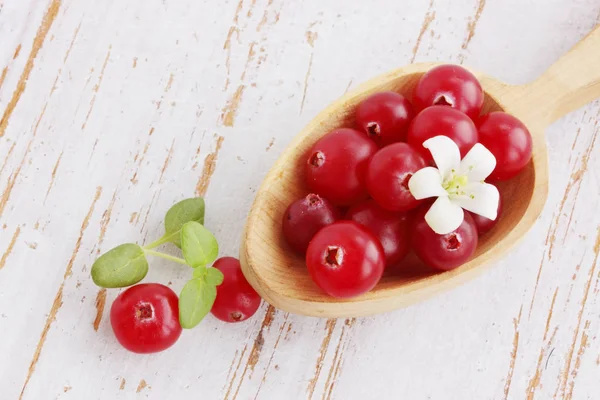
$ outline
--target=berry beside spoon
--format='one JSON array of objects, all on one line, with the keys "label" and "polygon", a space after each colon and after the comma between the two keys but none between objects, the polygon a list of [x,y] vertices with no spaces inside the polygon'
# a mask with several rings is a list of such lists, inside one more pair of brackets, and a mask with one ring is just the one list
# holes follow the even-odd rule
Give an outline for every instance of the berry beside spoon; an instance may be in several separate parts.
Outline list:
[{"label": "berry beside spoon", "polygon": [[[115,299],[111,308],[111,325],[118,341],[128,350],[138,353],[151,353],[164,350],[176,343],[183,329],[190,329],[199,324],[210,311],[219,319],[228,322],[241,322],[252,316],[257,310],[262,300],[245,279],[238,260],[230,257],[217,258],[218,246],[216,238],[203,226],[205,207],[203,198],[190,198],[179,202],[172,206],[165,215],[165,234],[157,240],[145,246],[129,243],[118,246],[101,255],[92,266],[91,277],[98,286],[106,288],[129,287]],[[138,284],[148,273],[147,255],[161,258],[192,267],[192,277],[182,289],[179,298],[169,287],[155,283]],[[154,250],[165,242],[173,244],[181,249],[183,258]]]}]

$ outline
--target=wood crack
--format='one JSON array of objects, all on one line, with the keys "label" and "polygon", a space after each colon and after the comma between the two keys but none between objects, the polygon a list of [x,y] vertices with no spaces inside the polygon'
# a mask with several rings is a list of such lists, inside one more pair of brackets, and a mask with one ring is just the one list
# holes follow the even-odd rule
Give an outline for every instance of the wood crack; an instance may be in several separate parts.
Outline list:
[{"label": "wood crack", "polygon": [[[480,18],[486,3],[486,0],[479,0],[476,9],[475,14],[472,19],[468,22],[467,27],[467,35],[461,47],[464,51],[467,49],[469,44],[474,36],[476,27]],[[462,53],[459,57],[461,64],[464,60],[464,56]]]},{"label": "wood crack", "polygon": [[15,90],[0,120],[0,137],[4,136],[9,120],[21,97],[26,87],[32,70],[34,66],[34,62],[58,13],[61,5],[61,0],[52,0],[45,14],[34,38],[31,50],[23,71],[20,77]]},{"label": "wood crack", "polygon": [[432,10],[433,6],[433,0],[430,0],[428,8],[421,26],[420,31],[418,35],[414,46],[412,50],[412,55],[409,63],[414,63],[415,59],[421,43],[422,38],[429,27],[431,23],[435,18],[435,11]]},{"label": "wood crack", "polygon": [[17,226],[17,227],[11,239],[7,248],[0,259],[0,270],[4,267],[8,258],[9,257],[13,250],[17,240],[20,234],[21,230],[20,226]]},{"label": "wood crack", "polygon": [[508,397],[510,390],[516,361],[516,357],[518,352],[519,344],[519,328],[522,312],[522,304],[519,311],[518,317],[513,319],[514,332],[513,341],[513,347],[510,356],[509,368],[505,382],[504,391],[504,400],[508,399]]},{"label": "wood crack", "polygon": [[[249,378],[251,377],[255,367],[258,362],[264,343],[264,333],[265,329],[270,329],[276,313],[276,309],[270,304],[267,309],[262,323],[258,333],[255,339],[239,382],[232,399],[235,400],[244,381],[247,372],[250,370]],[[232,381],[235,379],[235,373]],[[227,399],[226,395],[225,399]]]},{"label": "wood crack", "polygon": [[312,69],[314,54],[312,51],[309,61],[307,72],[305,76],[303,90],[303,94],[300,107],[300,115],[303,111],[303,110],[306,98],[309,81],[309,79]]},{"label": "wood crack", "polygon": [[50,192],[53,187],[56,176],[57,171],[61,161],[63,155],[63,151],[61,151],[61,152],[55,163],[55,164],[51,173],[51,177],[49,185],[45,195],[43,203],[45,204],[46,201]]},{"label": "wood crack", "polygon": [[95,303],[96,311],[96,316],[93,323],[93,327],[96,332],[98,331],[103,315],[104,310],[106,301],[106,295],[107,289],[103,288],[98,291]]},{"label": "wood crack", "polygon": [[35,370],[36,365],[39,360],[42,350],[47,338],[48,333],[55,319],[58,312],[62,305],[62,300],[64,287],[66,280],[71,274],[74,261],[81,246],[82,239],[85,231],[88,227],[89,221],[94,211],[96,203],[102,192],[102,187],[97,187],[96,192],[87,214],[84,217],[74,249],[65,271],[62,282],[55,296],[54,300],[37,345],[28,369],[28,372],[20,393],[19,400],[22,400],[23,397],[28,384]]},{"label": "wood crack", "polygon": [[[565,366],[562,372],[561,381],[554,396],[555,399],[559,389],[561,392],[564,399],[568,394],[566,392],[569,375],[571,372],[571,366],[574,354],[574,351],[581,327],[583,314],[587,302],[592,281],[595,277],[595,272],[600,251],[600,228],[598,228],[597,235],[594,247],[594,252],[595,254],[585,286],[584,292],[577,318],[577,323],[576,327],[566,361]],[[582,335],[582,341],[583,339],[583,333]]]},{"label": "wood crack", "polygon": [[205,196],[209,186],[211,178],[216,168],[216,163],[220,149],[225,138],[221,136],[217,136],[217,140],[215,145],[215,149],[211,154],[207,155],[204,161],[204,166],[200,177],[196,185],[196,195],[203,197]]},{"label": "wood crack", "polygon": [[86,125],[94,107],[98,91],[102,82],[104,77],[104,73],[108,63],[111,53],[112,45],[109,45],[109,48],[101,69],[98,80],[97,84],[93,88],[93,94],[89,109],[80,129],[85,130]]},{"label": "wood crack", "polygon": [[337,383],[343,361],[343,355],[348,343],[343,340],[347,334],[347,330],[352,328],[356,318],[350,318],[345,320],[345,324],[342,328],[342,330],[334,355],[331,367],[328,373],[327,379],[325,383],[324,391],[322,400],[330,400],[334,390],[335,384]]},{"label": "wood crack", "polygon": [[555,336],[558,329],[557,326],[547,343],[546,341],[548,333],[558,291],[558,286],[555,290],[548,313],[542,341],[542,347],[541,347],[534,375],[530,380],[526,392],[527,400],[534,400],[535,392],[540,383],[543,372],[542,367],[542,363],[545,357],[545,353],[553,342]]},{"label": "wood crack", "polygon": [[309,400],[312,399],[323,365],[324,360],[329,346],[334,329],[336,325],[336,319],[331,318],[326,321],[325,329],[326,333],[322,341],[315,367],[314,375],[309,381],[307,389],[307,397]]}]

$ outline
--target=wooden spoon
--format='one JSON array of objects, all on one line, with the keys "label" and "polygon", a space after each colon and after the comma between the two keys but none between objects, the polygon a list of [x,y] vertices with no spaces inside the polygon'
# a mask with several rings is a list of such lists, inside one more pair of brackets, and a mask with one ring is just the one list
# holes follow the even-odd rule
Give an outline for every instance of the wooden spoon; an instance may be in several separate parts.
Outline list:
[{"label": "wooden spoon", "polygon": [[451,272],[437,273],[425,270],[410,276],[384,276],[376,287],[369,293],[349,300],[340,300],[328,296],[315,285],[308,274],[303,258],[293,254],[283,241],[281,230],[282,216],[289,203],[307,194],[303,179],[303,172],[308,150],[321,137],[337,127],[354,127],[354,109],[363,99],[376,92],[392,90],[411,98],[412,89],[421,75],[437,64],[412,64],[380,76],[365,83],[327,107],[300,132],[271,169],[260,188],[248,217],[240,254],[243,271],[248,280],[265,300],[276,307],[289,312],[322,317],[347,317],[368,315],[388,311],[426,298],[434,294],[458,285],[482,271],[484,266],[499,258],[521,239],[532,226],[542,211],[548,192],[548,162],[544,130],[552,122],[600,96],[600,27],[596,27],[592,32],[536,80],[529,84],[517,86],[507,84],[473,70],[485,90],[484,112],[503,110],[517,117],[527,125],[533,137],[533,157],[527,167],[515,178],[500,185],[505,206],[502,217],[492,231],[481,237],[476,253],[469,262]]}]

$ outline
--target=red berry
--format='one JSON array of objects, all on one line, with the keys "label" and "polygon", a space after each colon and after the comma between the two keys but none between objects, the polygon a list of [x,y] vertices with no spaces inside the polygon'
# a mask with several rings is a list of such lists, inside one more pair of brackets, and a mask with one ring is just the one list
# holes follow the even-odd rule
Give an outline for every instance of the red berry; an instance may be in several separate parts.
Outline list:
[{"label": "red berry", "polygon": [[372,158],[367,169],[366,182],[369,193],[376,202],[385,209],[392,211],[405,211],[416,207],[420,202],[413,197],[408,187],[408,182],[414,173],[426,165],[423,159],[412,147],[405,143],[396,143],[385,147],[377,152]]},{"label": "red berry", "polygon": [[376,144],[363,134],[357,130],[342,128],[333,131],[321,138],[310,150],[305,169],[305,176],[307,185],[311,191],[325,197],[335,205],[346,206],[364,199],[368,196],[364,183],[364,176],[369,160],[377,150]]},{"label": "red berry", "polygon": [[362,130],[381,147],[389,144],[406,140],[406,136],[408,125],[414,114],[411,104],[406,98],[395,92],[388,91],[373,94],[359,104],[356,110],[356,121],[361,130]]},{"label": "red berry", "polygon": [[325,199],[315,194],[309,194],[304,198],[297,200],[289,205],[284,214],[282,224],[283,235],[286,241],[296,252],[301,253],[305,252],[311,239],[322,228],[340,219],[340,213],[338,209]]},{"label": "red berry", "polygon": [[461,66],[453,65],[441,65],[430,70],[422,76],[415,87],[413,94],[413,100],[416,110],[420,111],[430,106],[437,105],[448,106],[464,113],[473,119],[477,118],[482,108],[484,98],[484,94],[481,85],[473,74]]},{"label": "red berry", "polygon": [[502,112],[491,112],[481,118],[478,124],[479,132],[479,140],[496,158],[496,167],[488,179],[493,180],[507,180],[517,175],[527,164],[531,158],[532,152],[532,138],[526,126],[516,118],[509,114]]},{"label": "red berry", "polygon": [[412,245],[415,252],[420,259],[426,264],[436,269],[444,271],[451,270],[458,267],[468,261],[475,251],[478,243],[478,235],[476,225],[468,212],[465,212],[462,224],[454,231],[444,235],[436,234],[429,226],[425,220],[425,215],[429,208],[429,205],[419,208],[414,217],[412,231]]},{"label": "red berry", "polygon": [[346,218],[362,225],[377,237],[383,248],[386,261],[386,267],[396,266],[408,254],[410,241],[409,236],[409,221],[408,217],[405,213],[388,211],[382,208],[373,200],[368,200],[355,205],[347,211]]},{"label": "red berry", "polygon": [[327,226],[317,233],[309,245],[306,257],[307,268],[314,282],[324,291],[331,296],[339,298],[350,298],[366,293],[376,285],[382,276],[385,265],[385,258],[382,246],[374,235],[359,224],[349,221],[341,221]]},{"label": "red berry", "polygon": [[424,158],[428,163],[433,161],[430,151],[423,147],[423,142],[435,136],[443,135],[452,139],[457,145],[460,151],[461,157],[464,157],[468,152],[478,141],[478,134],[476,126],[468,116],[461,112],[451,108],[443,106],[432,106],[420,112],[413,120],[409,128],[408,135],[408,143],[414,147]]},{"label": "red berry", "polygon": [[167,349],[177,341],[182,331],[179,321],[178,298],[174,291],[166,286],[152,283],[153,284],[138,284],[127,289],[116,298],[111,307],[110,318],[112,328],[117,339],[122,346],[128,350],[137,353],[153,353]]},{"label": "red berry", "polygon": [[232,257],[223,257],[216,260],[212,267],[219,269],[224,274],[224,279],[221,285],[217,286],[217,295],[214,303],[211,312],[216,318],[226,322],[239,322],[244,321],[254,315],[260,306],[261,298],[248,282],[242,272],[239,260]]},{"label": "red berry", "polygon": [[502,197],[500,194],[497,212],[497,216],[495,220],[490,219],[474,213],[470,213],[475,224],[476,224],[479,235],[482,235],[490,230],[496,225],[500,218],[503,206],[502,201]]}]

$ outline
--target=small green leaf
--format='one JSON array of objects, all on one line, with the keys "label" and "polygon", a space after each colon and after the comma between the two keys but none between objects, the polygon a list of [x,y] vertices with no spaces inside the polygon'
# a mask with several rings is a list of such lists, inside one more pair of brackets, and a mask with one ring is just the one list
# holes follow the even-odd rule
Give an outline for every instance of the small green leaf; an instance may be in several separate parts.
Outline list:
[{"label": "small green leaf", "polygon": [[182,200],[173,206],[166,212],[164,224],[166,233],[164,237],[169,236],[169,240],[178,247],[181,247],[180,236],[178,233],[185,223],[192,221],[204,224],[205,206],[204,198],[199,197]]},{"label": "small green leaf", "polygon": [[188,222],[181,228],[181,246],[185,260],[190,266],[194,267],[203,266],[211,263],[217,258],[218,252],[218,244],[216,239],[211,232],[198,222]]},{"label": "small green leaf", "polygon": [[224,276],[222,272],[216,268],[212,267],[207,269],[206,278],[205,276],[205,281],[209,284],[217,286],[221,284],[224,280]]},{"label": "small green leaf", "polygon": [[201,265],[196,267],[195,267],[193,271],[193,278],[199,278],[204,279],[207,273],[207,267],[203,265]]},{"label": "small green leaf", "polygon": [[118,288],[132,285],[142,280],[146,275],[148,271],[148,264],[143,249],[139,246],[135,244],[122,244],[101,255],[94,263],[91,270],[92,279],[96,285],[106,288]]},{"label": "small green leaf", "polygon": [[216,297],[216,287],[205,282],[199,278],[195,278],[187,282],[182,291],[179,298],[179,318],[181,326],[186,329],[190,329],[198,325],[211,309]]}]

